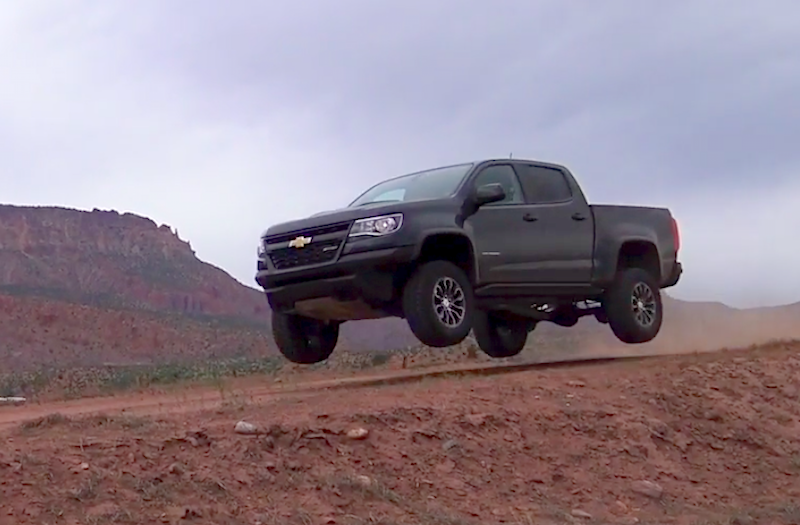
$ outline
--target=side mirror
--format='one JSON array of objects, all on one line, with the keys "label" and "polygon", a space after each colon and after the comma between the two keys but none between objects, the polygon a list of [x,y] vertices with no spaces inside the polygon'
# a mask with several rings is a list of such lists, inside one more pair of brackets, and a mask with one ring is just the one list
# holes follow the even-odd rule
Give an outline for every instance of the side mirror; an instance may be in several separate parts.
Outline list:
[{"label": "side mirror", "polygon": [[506,198],[506,194],[501,184],[497,183],[493,183],[484,185],[477,188],[474,194],[474,202],[479,207],[488,204],[501,201]]}]

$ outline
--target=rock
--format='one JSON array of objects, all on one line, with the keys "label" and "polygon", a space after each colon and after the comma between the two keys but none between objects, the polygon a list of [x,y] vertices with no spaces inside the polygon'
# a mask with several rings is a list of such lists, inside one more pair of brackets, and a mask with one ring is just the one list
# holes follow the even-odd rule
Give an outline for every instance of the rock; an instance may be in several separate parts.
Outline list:
[{"label": "rock", "polygon": [[368,430],[364,428],[358,427],[347,431],[346,435],[349,439],[356,440],[363,440],[367,438],[369,434]]},{"label": "rock", "polygon": [[358,475],[354,478],[356,482],[356,483],[364,487],[368,487],[372,485],[373,482],[371,478],[365,475]]},{"label": "rock", "polygon": [[793,399],[797,397],[798,395],[798,389],[790,385],[787,386],[784,386],[781,390],[782,395],[788,398]]},{"label": "rock", "polygon": [[183,506],[172,506],[167,509],[167,513],[162,514],[162,522],[167,523],[171,520],[169,519],[188,520],[195,518],[202,518],[202,512],[199,510],[191,507]]},{"label": "rock", "polygon": [[675,446],[683,452],[685,452],[688,448],[693,442],[691,438],[688,437],[681,434],[677,434],[672,440],[673,445]]},{"label": "rock", "polygon": [[435,431],[427,429],[423,429],[419,430],[414,430],[412,433],[412,439],[416,440],[417,436],[421,436],[427,438],[438,438],[439,434]]},{"label": "rock", "polygon": [[663,488],[659,484],[649,481],[644,480],[635,482],[632,486],[632,490],[637,493],[653,499],[660,499],[663,494]]},{"label": "rock", "polygon": [[586,519],[592,519],[593,517],[592,515],[587,512],[584,511],[579,509],[573,509],[571,512],[571,516]]},{"label": "rock", "polygon": [[111,502],[103,502],[84,509],[85,514],[88,519],[84,520],[90,523],[96,523],[104,521],[110,516],[118,515],[122,511],[119,506]]},{"label": "rock", "polygon": [[465,420],[470,424],[476,426],[481,426],[485,424],[487,420],[488,416],[487,414],[465,414]]},{"label": "rock", "polygon": [[80,468],[82,470],[87,470],[90,468],[88,463],[84,462],[85,463],[81,463]]},{"label": "rock", "polygon": [[265,450],[269,451],[274,449],[275,447],[275,439],[271,436],[266,436],[260,440],[261,447]]},{"label": "rock", "polygon": [[232,476],[235,481],[242,485],[247,486],[251,485],[251,479],[245,472],[241,471],[235,471]]},{"label": "rock", "polygon": [[180,517],[184,520],[194,518],[202,518],[202,513],[200,510],[188,507],[186,507],[183,512],[183,515]]},{"label": "rock", "polygon": [[453,439],[451,439],[447,441],[442,445],[443,450],[447,451],[451,450],[455,448],[459,445],[457,441]]},{"label": "rock", "polygon": [[258,428],[254,425],[245,421],[240,421],[235,424],[234,430],[236,433],[246,435],[253,435],[258,434]]},{"label": "rock", "polygon": [[439,471],[446,474],[451,472],[455,469],[456,465],[452,460],[447,460],[434,467]]},{"label": "rock", "polygon": [[209,437],[204,431],[195,431],[188,433],[184,439],[194,447],[208,446],[212,443]]},{"label": "rock", "polygon": [[568,386],[572,387],[576,387],[580,388],[585,387],[585,383],[581,381],[576,380],[572,380],[567,382]]}]

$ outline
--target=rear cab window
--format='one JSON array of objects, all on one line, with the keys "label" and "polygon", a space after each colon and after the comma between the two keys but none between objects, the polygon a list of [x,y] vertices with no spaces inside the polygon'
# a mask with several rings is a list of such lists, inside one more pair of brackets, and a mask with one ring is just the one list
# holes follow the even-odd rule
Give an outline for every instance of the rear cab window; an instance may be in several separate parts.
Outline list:
[{"label": "rear cab window", "polygon": [[516,167],[527,204],[551,204],[569,202],[573,196],[571,188],[563,172],[557,169],[531,164],[520,163]]}]

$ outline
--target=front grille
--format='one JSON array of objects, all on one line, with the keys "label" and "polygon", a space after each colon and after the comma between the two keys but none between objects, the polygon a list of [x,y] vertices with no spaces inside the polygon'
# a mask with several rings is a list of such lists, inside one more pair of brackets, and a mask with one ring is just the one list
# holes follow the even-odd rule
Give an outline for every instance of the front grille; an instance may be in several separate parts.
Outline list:
[{"label": "front grille", "polygon": [[336,256],[343,239],[331,239],[311,243],[302,248],[281,248],[270,252],[269,257],[275,269],[281,270],[304,266],[326,263],[332,261]]},{"label": "front grille", "polygon": [[287,243],[300,235],[311,237],[315,237],[344,232],[348,230],[350,226],[350,222],[343,222],[345,223],[340,223],[302,230],[290,233],[271,236],[264,238],[265,243],[270,245],[272,244]]}]

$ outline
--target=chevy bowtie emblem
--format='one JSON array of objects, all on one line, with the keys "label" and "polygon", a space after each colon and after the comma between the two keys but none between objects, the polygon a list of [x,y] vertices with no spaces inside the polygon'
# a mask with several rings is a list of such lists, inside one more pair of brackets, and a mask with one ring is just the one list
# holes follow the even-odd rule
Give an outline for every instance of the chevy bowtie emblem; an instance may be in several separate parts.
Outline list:
[{"label": "chevy bowtie emblem", "polygon": [[289,248],[302,248],[308,244],[311,243],[312,239],[311,237],[305,237],[301,235],[294,239],[289,242]]}]

